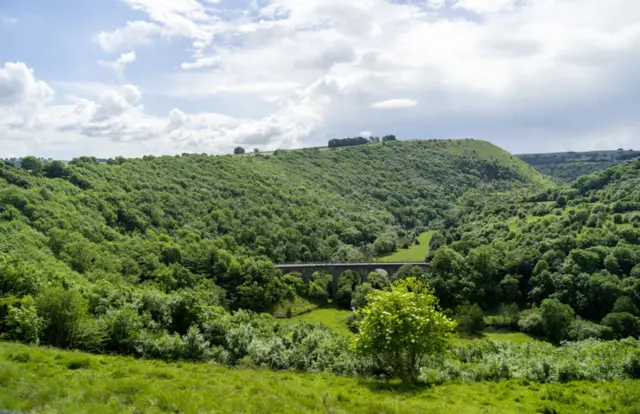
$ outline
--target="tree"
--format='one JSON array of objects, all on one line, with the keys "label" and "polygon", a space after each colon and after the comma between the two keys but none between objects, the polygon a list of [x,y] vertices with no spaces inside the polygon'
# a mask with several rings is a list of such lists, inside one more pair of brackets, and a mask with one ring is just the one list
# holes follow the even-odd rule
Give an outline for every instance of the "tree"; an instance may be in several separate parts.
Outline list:
[{"label": "tree", "polygon": [[253,153],[257,154],[261,151],[257,148],[254,148],[253,151]]},{"label": "tree", "polygon": [[244,148],[240,147],[236,147],[234,150],[234,154],[238,155],[241,154],[245,154],[245,152],[246,152]]},{"label": "tree", "polygon": [[458,329],[463,332],[469,334],[481,334],[485,326],[484,318],[484,314],[481,308],[476,304],[472,305],[468,303],[459,306],[456,311],[456,320],[458,324]]},{"label": "tree", "polygon": [[30,171],[34,174],[40,174],[43,169],[43,165],[42,161],[37,158],[33,156],[27,156],[21,159],[21,165],[23,169]]},{"label": "tree", "polygon": [[382,137],[382,142],[396,141],[397,140],[395,135],[387,135]]},{"label": "tree", "polygon": [[638,310],[632,300],[627,296],[620,296],[614,304],[613,309],[613,313],[629,313],[633,315],[638,315]]},{"label": "tree", "polygon": [[358,309],[363,307],[367,305],[368,301],[368,297],[374,290],[371,284],[366,282],[361,285],[357,286],[352,296],[351,304],[352,308]]},{"label": "tree", "polygon": [[574,311],[570,306],[562,303],[556,299],[545,299],[540,306],[540,314],[542,321],[543,330],[548,339],[556,343],[568,337],[569,330],[574,320]]},{"label": "tree", "polygon": [[600,324],[611,328],[615,337],[621,339],[631,336],[638,337],[640,336],[640,320],[629,313],[624,312],[620,313],[611,313],[604,317]]},{"label": "tree", "polygon": [[46,177],[51,178],[64,178],[69,177],[70,173],[68,169],[64,163],[56,160],[46,164],[44,167],[44,173]]},{"label": "tree", "polygon": [[432,288],[413,278],[398,281],[393,285],[391,291],[375,291],[368,298],[370,302],[367,306],[356,311],[356,317],[362,321],[359,327],[359,332],[352,341],[352,348],[361,355],[372,357],[378,367],[393,376],[399,378],[404,382],[414,381],[418,376],[419,368],[426,357],[443,351],[448,345],[450,334],[457,324],[440,312],[437,299]]}]

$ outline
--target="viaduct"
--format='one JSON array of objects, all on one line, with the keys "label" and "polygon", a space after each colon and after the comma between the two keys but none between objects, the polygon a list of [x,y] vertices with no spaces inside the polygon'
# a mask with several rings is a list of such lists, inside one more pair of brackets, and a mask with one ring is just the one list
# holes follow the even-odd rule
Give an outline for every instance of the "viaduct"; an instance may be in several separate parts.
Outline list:
[{"label": "viaduct", "polygon": [[313,275],[316,271],[323,271],[332,275],[332,291],[334,300],[338,289],[338,280],[341,274],[347,270],[351,270],[361,274],[361,281],[366,281],[368,274],[373,271],[382,270],[390,275],[396,273],[401,267],[406,265],[417,266],[426,271],[429,263],[423,262],[330,262],[318,262],[314,263],[302,263],[276,264],[275,267],[281,270],[283,274],[296,272],[301,274],[303,279],[308,283],[312,281]]}]

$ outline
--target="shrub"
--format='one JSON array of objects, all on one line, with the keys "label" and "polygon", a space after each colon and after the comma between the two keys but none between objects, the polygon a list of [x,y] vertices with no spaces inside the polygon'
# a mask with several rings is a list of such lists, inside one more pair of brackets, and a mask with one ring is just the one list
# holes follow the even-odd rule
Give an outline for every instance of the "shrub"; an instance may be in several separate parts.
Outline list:
[{"label": "shrub", "polygon": [[8,306],[8,312],[5,323],[8,330],[3,336],[3,338],[34,344],[39,344],[39,337],[43,323],[42,319],[38,317],[34,302],[29,296],[22,303],[20,307]]},{"label": "shrub", "polygon": [[134,352],[139,334],[142,329],[142,322],[137,312],[128,308],[124,308],[114,311],[110,311],[107,315],[108,349],[114,351],[122,353],[130,353]]},{"label": "shrub", "polygon": [[630,336],[637,337],[640,335],[640,324],[637,318],[628,313],[623,312],[621,313],[611,313],[604,317],[601,323],[603,325],[611,328],[615,337],[620,339],[625,338]]},{"label": "shrub", "polygon": [[640,351],[636,349],[636,351],[627,357],[623,364],[623,369],[626,375],[633,379],[640,379]]},{"label": "shrub", "polygon": [[608,340],[613,338],[613,332],[611,328],[607,326],[603,326],[592,322],[580,319],[576,319],[571,325],[568,335],[569,339],[576,341],[579,341],[591,338],[602,339]]},{"label": "shrub", "polygon": [[195,361],[202,361],[208,358],[210,354],[210,344],[205,339],[196,325],[192,325],[183,339],[184,343],[184,351],[183,355],[184,359]]},{"label": "shrub", "polygon": [[77,292],[73,291],[69,291],[62,288],[47,288],[40,293],[36,298],[36,306],[38,315],[44,322],[42,332],[41,341],[46,344],[61,347],[68,347],[74,343],[75,337],[79,329],[79,325],[82,320],[87,317],[87,304],[83,297]]},{"label": "shrub", "polygon": [[19,296],[34,295],[38,293],[40,286],[44,280],[44,276],[42,271],[9,255],[0,254],[0,295],[14,295]]},{"label": "shrub", "polygon": [[539,309],[533,308],[521,312],[520,317],[518,323],[519,328],[524,332],[529,333],[535,335],[544,335],[544,327],[541,315]]},{"label": "shrub", "polygon": [[540,315],[541,317],[545,335],[550,340],[557,343],[568,337],[570,327],[574,320],[574,311],[570,306],[562,303],[555,299],[545,299],[540,306]]},{"label": "shrub", "polygon": [[484,314],[481,308],[477,304],[471,305],[467,303],[458,307],[456,311],[456,316],[455,318],[458,324],[458,329],[463,332],[469,334],[477,334],[482,332],[485,326],[484,318]]},{"label": "shrub", "polygon": [[371,284],[367,283],[363,283],[363,284],[356,287],[355,291],[352,296],[351,307],[357,309],[361,308],[367,305],[368,301],[367,298],[374,290]]},{"label": "shrub", "polygon": [[455,323],[442,314],[438,308],[438,301],[432,289],[413,278],[397,281],[392,287],[391,292],[375,291],[369,297],[370,304],[356,312],[357,317],[362,318],[359,332],[352,341],[353,350],[366,357],[372,357],[380,369],[404,381],[413,381],[418,377],[419,368],[427,356],[443,351],[447,346],[450,332],[454,329]]},{"label": "shrub", "polygon": [[614,304],[612,312],[615,313],[628,313],[634,315],[638,315],[638,310],[632,300],[627,296],[620,296]]}]

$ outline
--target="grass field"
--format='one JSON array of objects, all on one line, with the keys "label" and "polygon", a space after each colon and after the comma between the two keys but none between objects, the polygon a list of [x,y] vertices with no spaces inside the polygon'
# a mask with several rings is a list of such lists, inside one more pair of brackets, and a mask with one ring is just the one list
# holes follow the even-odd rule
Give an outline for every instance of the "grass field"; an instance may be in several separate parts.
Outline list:
[{"label": "grass field", "polygon": [[454,383],[431,387],[426,385],[410,387],[393,382],[338,377],[327,374],[301,374],[260,370],[229,369],[209,364],[171,363],[110,356],[97,356],[81,353],[29,347],[20,344],[0,343],[0,408],[13,411],[47,413],[257,413],[552,413],[575,413],[601,412],[640,413],[640,381],[602,383],[538,384],[514,381],[465,384]]},{"label": "grass field", "polygon": [[347,328],[346,319],[350,312],[349,310],[340,309],[334,306],[326,306],[328,307],[319,308],[307,313],[286,319],[280,319],[281,322],[285,324],[295,324],[301,322],[306,322],[319,324],[323,324],[336,332],[352,335],[352,332]]},{"label": "grass field", "polygon": [[400,249],[393,253],[377,258],[377,261],[384,262],[395,262],[418,261],[424,261],[429,253],[429,243],[435,231],[428,231],[419,235],[418,238],[420,244],[413,244],[407,249]]}]

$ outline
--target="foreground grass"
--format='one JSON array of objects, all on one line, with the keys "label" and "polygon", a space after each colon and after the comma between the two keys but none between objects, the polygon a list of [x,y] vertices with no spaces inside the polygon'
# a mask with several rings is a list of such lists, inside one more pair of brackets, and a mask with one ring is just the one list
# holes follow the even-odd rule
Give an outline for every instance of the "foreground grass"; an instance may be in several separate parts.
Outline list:
[{"label": "foreground grass", "polygon": [[196,413],[212,412],[221,413],[418,413],[521,413],[552,412],[565,413],[605,412],[640,413],[640,381],[625,381],[606,383],[535,384],[521,381],[406,387],[398,383],[338,377],[327,374],[300,374],[259,370],[229,369],[208,364],[170,363],[109,356],[97,356],[76,352],[68,352],[0,342],[0,409],[28,412],[57,413],[120,413],[124,412],[151,413],[173,412]]},{"label": "foreground grass", "polygon": [[329,328],[336,332],[351,335],[353,333],[348,329],[346,321],[350,311],[339,308],[334,305],[328,305],[328,306],[316,309],[308,313],[303,314],[286,319],[279,319],[283,323],[292,325],[301,322],[306,322],[326,325]]},{"label": "foreground grass", "polygon": [[419,261],[424,261],[429,253],[429,244],[433,235],[435,234],[435,231],[427,231],[429,232],[422,233],[418,236],[419,244],[413,244],[407,249],[400,249],[393,253],[378,258],[377,261],[384,262],[396,262]]}]

